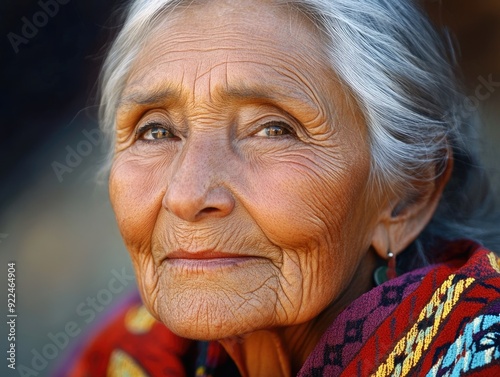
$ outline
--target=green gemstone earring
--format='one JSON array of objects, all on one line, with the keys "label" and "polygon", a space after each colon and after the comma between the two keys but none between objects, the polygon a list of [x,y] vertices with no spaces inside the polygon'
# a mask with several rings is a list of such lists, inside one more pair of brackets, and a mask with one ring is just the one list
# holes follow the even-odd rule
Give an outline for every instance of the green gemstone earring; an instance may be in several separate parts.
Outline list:
[{"label": "green gemstone earring", "polygon": [[376,285],[378,286],[396,277],[397,277],[396,262],[396,258],[395,254],[390,251],[387,254],[387,266],[381,266],[375,269],[373,277]]}]

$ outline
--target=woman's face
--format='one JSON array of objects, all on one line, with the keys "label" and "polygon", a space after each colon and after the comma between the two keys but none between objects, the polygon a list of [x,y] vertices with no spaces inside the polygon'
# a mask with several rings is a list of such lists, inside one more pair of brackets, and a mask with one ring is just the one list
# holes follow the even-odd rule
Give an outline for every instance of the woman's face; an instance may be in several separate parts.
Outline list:
[{"label": "woman's face", "polygon": [[[370,158],[366,129],[356,107],[350,103],[320,49],[320,38],[307,20],[288,10],[259,1],[250,2],[212,1],[175,12],[149,36],[131,70],[117,113],[117,140],[115,157],[110,179],[111,198],[121,232],[132,258],[143,298],[152,313],[176,333],[189,338],[214,339],[247,333],[259,329],[303,323],[315,317],[339,297],[347,295],[356,270],[366,259],[378,213],[366,200]],[[367,279],[368,275],[363,273],[355,279]]]}]

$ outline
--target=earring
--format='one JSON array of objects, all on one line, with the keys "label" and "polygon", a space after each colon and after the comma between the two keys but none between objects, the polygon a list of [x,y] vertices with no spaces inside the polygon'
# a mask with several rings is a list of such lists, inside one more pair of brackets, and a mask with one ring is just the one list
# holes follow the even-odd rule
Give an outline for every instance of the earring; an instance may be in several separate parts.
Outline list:
[{"label": "earring", "polygon": [[395,254],[390,251],[387,254],[387,266],[381,266],[374,270],[374,275],[373,275],[375,283],[377,286],[396,277],[397,277],[396,262],[396,258]]},{"label": "earring", "polygon": [[389,280],[393,279],[397,277],[396,264],[396,258],[395,254],[389,251],[387,255],[388,257],[388,265],[386,273],[387,277],[387,280]]}]

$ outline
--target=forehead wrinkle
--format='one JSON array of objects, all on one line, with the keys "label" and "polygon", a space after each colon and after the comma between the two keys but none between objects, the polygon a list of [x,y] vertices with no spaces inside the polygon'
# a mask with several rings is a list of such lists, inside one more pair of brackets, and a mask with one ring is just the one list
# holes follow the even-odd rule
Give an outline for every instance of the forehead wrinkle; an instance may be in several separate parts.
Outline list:
[{"label": "forehead wrinkle", "polygon": [[[251,56],[257,54],[273,60],[278,56],[286,56],[300,65],[305,62],[299,60],[294,54],[298,47],[302,47],[308,52],[307,57],[310,62],[323,65],[329,65],[328,59],[324,59],[326,56],[318,41],[300,41],[287,39],[271,40],[267,35],[263,36],[253,34],[244,33],[232,30],[230,34],[227,30],[219,35],[210,32],[202,35],[194,32],[186,33],[170,33],[166,38],[161,34],[158,39],[152,35],[146,44],[143,49],[143,53],[139,55],[139,61],[143,58],[149,58],[152,56],[157,56],[157,58],[165,58],[165,55],[171,55],[182,54],[183,56],[175,59],[171,56],[165,60],[176,61],[185,59],[185,54],[192,53],[216,53],[225,52],[228,59],[231,52]],[[185,35],[185,38],[179,40],[175,38],[175,34]]]},{"label": "forehead wrinkle", "polygon": [[[283,78],[288,78],[291,83],[288,97],[294,95],[299,101],[315,112],[315,119],[324,118],[326,114],[335,115],[334,109],[335,109],[334,103],[335,99],[333,97],[330,102],[323,101],[318,96],[312,85],[304,75],[289,69],[286,67],[274,67],[274,70]],[[300,90],[292,90],[297,84],[298,81]]]},{"label": "forehead wrinkle", "polygon": [[[274,45],[270,47],[267,41],[263,40],[266,49],[246,45],[222,49],[218,46],[212,46],[206,50],[210,55],[204,58],[189,56],[190,49],[185,46],[174,50],[164,49],[165,43],[153,44],[153,48],[160,55],[145,65],[138,64],[131,77],[136,76],[133,86],[148,87],[144,83],[153,81],[155,88],[149,93],[134,94],[124,97],[120,105],[126,104],[131,102],[135,105],[152,105],[165,103],[168,97],[173,101],[180,99],[182,92],[186,101],[188,97],[196,103],[196,84],[207,85],[197,82],[206,75],[209,87],[208,100],[211,101],[214,97],[237,100],[248,100],[252,99],[265,100],[279,106],[283,100],[292,102],[292,106],[305,106],[315,114],[315,119],[325,114],[326,109],[331,110],[330,103],[322,103],[312,88],[311,74],[314,64],[321,62],[323,67],[329,70],[322,57],[315,54],[308,55],[307,59],[293,54]],[[257,76],[252,73],[254,83],[250,86],[245,84],[247,76],[237,73],[232,75],[230,64],[246,64],[261,66],[265,68],[256,70]],[[171,65],[182,62],[184,68],[180,70],[182,77],[176,91],[162,88],[165,85],[169,86],[168,72],[172,72]],[[272,85],[265,78],[265,69],[272,70],[278,73],[278,80],[274,75]],[[188,73],[189,61],[194,72],[194,82],[187,82],[186,77]],[[213,70],[225,66],[219,71],[221,79],[212,80]],[[148,53],[142,56],[147,59],[155,55],[154,51],[144,48]],[[162,72],[166,73],[162,82],[156,83],[152,80],[160,81]],[[258,79],[269,86],[260,85]],[[279,54],[272,54],[270,48]],[[220,61],[210,65],[210,61]],[[231,81],[236,85],[231,89]],[[196,47],[195,52],[199,53],[200,49]],[[176,54],[183,54],[178,59]],[[240,68],[233,72],[241,72]],[[173,43],[166,44],[175,47]]]},{"label": "forehead wrinkle", "polygon": [[[281,43],[270,41],[267,34],[245,32],[247,27],[241,32],[241,22],[253,28],[245,19],[239,19],[234,22],[229,21],[219,26],[215,22],[207,26],[197,24],[197,28],[187,31],[177,29],[185,27],[185,20],[181,11],[179,19],[171,19],[159,24],[157,29],[153,32],[149,41],[143,49],[142,58],[147,59],[156,56],[154,60],[143,66],[138,71],[143,71],[142,76],[146,76],[151,73],[151,65],[156,60],[161,61],[160,64],[168,66],[170,62],[182,62],[185,67],[193,58],[189,53],[208,53],[207,58],[193,62],[197,71],[194,85],[204,75],[223,64],[226,64],[225,82],[227,87],[228,76],[232,74],[227,65],[233,54],[231,62],[248,62],[270,66],[277,65],[283,68],[291,64],[295,70],[301,71],[305,67],[323,60],[317,53],[322,53],[318,50],[315,35],[312,40],[307,35],[303,38],[280,38]],[[291,53],[296,50],[297,43],[307,48],[308,52],[316,52],[307,54],[307,60]],[[213,59],[220,60],[224,54],[224,61],[213,66],[203,69],[204,72],[198,73],[202,68],[203,63]],[[317,98],[311,97],[300,93],[301,101],[307,100],[309,105],[318,105]],[[256,54],[264,58],[262,62],[251,61]],[[293,85],[293,77],[290,76],[286,86]],[[310,92],[310,84],[303,89]],[[302,25],[306,21],[299,17]],[[300,76],[306,76],[304,72],[300,72]],[[169,32],[164,38],[166,28]],[[155,39],[154,34],[162,37]],[[292,72],[291,66],[287,71]],[[284,27],[278,21],[279,26]],[[289,17],[288,23],[292,22]],[[300,80],[303,87],[304,82]],[[209,91],[213,90],[211,85]],[[209,81],[213,81],[210,76]],[[232,32],[228,33],[229,28]]]},{"label": "forehead wrinkle", "polygon": [[[220,91],[221,86],[227,92],[229,97],[245,99],[256,98],[271,99],[276,98],[275,93],[279,93],[282,98],[288,98],[303,102],[310,107],[316,108],[320,102],[312,89],[313,84],[309,79],[307,73],[302,72],[303,69],[295,68],[299,61],[292,65],[286,60],[269,55],[262,61],[242,58],[229,60],[227,54],[220,63],[213,64],[201,71],[203,62],[196,59],[194,67],[194,79],[194,83],[204,77],[211,75],[216,68],[224,67],[220,71],[222,80],[217,80],[215,84],[210,86]],[[186,67],[186,59],[177,59],[173,60],[163,61],[158,65],[154,66],[149,65],[141,69],[145,73],[135,72],[134,76],[140,76],[127,86],[133,90],[126,88],[125,92],[133,92],[123,96],[119,104],[126,105],[130,103],[140,105],[146,105],[164,102],[167,98],[178,99],[184,93],[192,90],[192,83],[187,82],[185,69],[180,70],[182,76],[174,80],[179,83],[174,85],[167,73],[172,71],[170,64],[182,61]],[[231,72],[241,72],[241,67],[236,67],[236,71],[232,71],[230,65],[237,65],[244,64],[263,67],[254,71],[261,75],[261,78],[252,73],[253,69],[244,69],[242,74]],[[274,76],[272,81],[266,80],[266,70],[271,70],[279,74],[277,80]],[[162,71],[167,74],[161,79]],[[159,78],[161,82],[153,82]],[[211,76],[207,80],[212,81]]]},{"label": "forehead wrinkle", "polygon": [[314,120],[317,121],[324,115],[325,111],[318,102],[317,105],[304,91],[286,90],[291,88],[277,87],[278,83],[272,86],[267,83],[250,83],[243,81],[234,84],[230,84],[226,81],[221,85],[210,88],[211,92],[209,101],[196,101],[194,91],[191,95],[192,101],[187,101],[185,96],[189,94],[181,88],[177,88],[165,81],[158,84],[160,86],[149,86],[138,81],[135,85],[138,89],[123,97],[120,102],[119,111],[127,111],[139,107],[168,107],[173,104],[177,104],[181,102],[186,105],[190,102],[194,109],[199,109],[203,105],[210,105],[204,109],[213,109],[214,105],[226,105],[231,102],[236,103],[240,102],[243,103],[255,102],[266,103],[281,109],[292,115],[300,108],[302,113],[305,106],[308,112],[314,115]]},{"label": "forehead wrinkle", "polygon": [[[251,20],[241,19],[235,21],[225,19],[223,24],[219,26],[212,20],[207,27],[201,23],[196,23],[194,27],[186,31],[185,26],[186,21],[181,12],[178,19],[168,19],[158,24],[156,28],[152,31],[151,36],[144,49],[148,51],[148,55],[156,50],[160,50],[159,55],[166,50],[170,53],[203,52],[234,50],[236,45],[244,48],[251,52],[259,47],[264,47],[264,51],[270,49],[280,52],[295,51],[298,45],[309,51],[322,52],[318,42],[318,36],[314,35],[315,31],[310,29],[310,33],[297,33],[291,35],[287,33],[285,38],[278,33],[273,33],[275,37],[280,37],[278,42],[269,40],[269,35],[256,30]],[[287,28],[279,19],[275,27]],[[306,21],[299,17],[301,26]],[[165,30],[169,31],[165,39]],[[179,31],[178,27],[185,28]],[[289,17],[287,24],[291,22]],[[155,35],[161,37],[156,39]]]},{"label": "forehead wrinkle", "polygon": [[[310,16],[297,7],[272,1],[265,1],[265,7],[257,2],[241,1],[238,6],[233,0],[226,4],[207,3],[203,1],[196,4],[191,3],[188,7],[170,14],[155,26],[154,31],[169,29],[169,36],[179,38],[184,43],[189,43],[193,41],[193,36],[200,36],[199,40],[204,41],[204,47],[216,37],[222,35],[224,39],[228,39],[227,29],[231,30],[230,36],[241,35],[244,43],[248,43],[248,37],[267,39],[269,34],[265,32],[261,33],[261,27],[255,28],[255,20],[257,19],[270,26],[270,30],[278,28],[284,30],[286,37],[282,38],[279,45],[291,47],[296,47],[297,43],[304,45],[310,43],[311,35],[315,40],[319,35],[315,22],[311,21]],[[189,31],[174,31],[179,26],[184,27],[187,20],[198,20]],[[254,14],[258,17],[248,17],[248,14]],[[308,33],[298,32],[305,29]],[[216,6],[216,13],[212,12]],[[218,20],[223,22],[218,24]],[[276,35],[281,33],[275,33],[271,32]]]},{"label": "forehead wrinkle", "polygon": [[119,103],[119,107],[123,106],[132,105],[146,105],[157,104],[165,101],[166,98],[178,97],[178,92],[169,88],[163,88],[152,89],[154,90],[146,92],[135,91],[121,98]]},{"label": "forehead wrinkle", "polygon": [[133,86],[139,89],[131,90],[129,94],[122,96],[117,106],[117,112],[126,111],[130,111],[138,107],[163,107],[170,103],[180,102],[182,97],[181,93],[177,88],[166,86],[152,87],[152,88],[138,84]]}]

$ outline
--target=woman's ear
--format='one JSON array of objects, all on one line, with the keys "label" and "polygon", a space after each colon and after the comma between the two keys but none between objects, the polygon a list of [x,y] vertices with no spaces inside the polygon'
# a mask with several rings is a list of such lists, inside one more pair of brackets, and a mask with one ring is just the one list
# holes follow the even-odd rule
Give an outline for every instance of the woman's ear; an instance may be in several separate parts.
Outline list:
[{"label": "woman's ear", "polygon": [[441,175],[433,181],[421,184],[420,195],[415,200],[400,200],[396,202],[388,203],[382,212],[378,222],[375,227],[372,238],[372,246],[381,258],[386,259],[389,251],[396,255],[405,249],[411,242],[415,240],[429,222],[433,215],[441,198],[443,190],[451,175],[453,167],[453,161],[451,157],[447,160],[447,166]]}]

